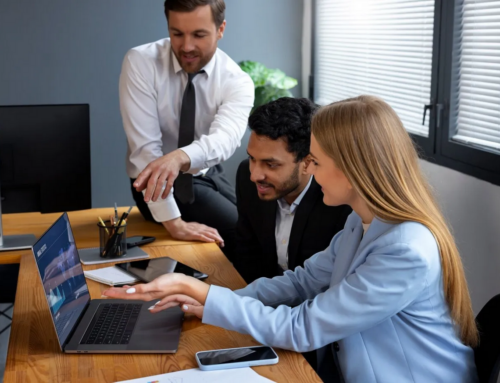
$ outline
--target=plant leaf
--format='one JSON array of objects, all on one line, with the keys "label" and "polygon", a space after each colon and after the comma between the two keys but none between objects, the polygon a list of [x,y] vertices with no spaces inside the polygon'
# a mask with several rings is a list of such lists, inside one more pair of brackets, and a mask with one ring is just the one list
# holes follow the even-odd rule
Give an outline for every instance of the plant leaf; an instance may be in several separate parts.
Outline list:
[{"label": "plant leaf", "polygon": [[265,84],[279,87],[280,82],[286,77],[286,76],[284,72],[278,69],[270,69],[268,70],[267,83]]},{"label": "plant leaf", "polygon": [[281,82],[278,86],[280,89],[284,89],[287,90],[297,86],[298,82],[296,79],[288,76],[286,76]]},{"label": "plant leaf", "polygon": [[286,76],[284,72],[278,69],[270,69],[269,74],[267,78],[267,84],[274,86],[280,89],[290,89],[296,86],[298,82],[294,78]]},{"label": "plant leaf", "polygon": [[254,108],[252,111],[259,106],[275,100],[282,97],[294,97],[289,90],[276,88],[270,85],[264,85],[266,86],[257,87],[255,90],[255,95]]},{"label": "plant leaf", "polygon": [[266,80],[268,76],[268,70],[263,64],[256,62],[247,60],[239,63],[239,65],[243,71],[247,73],[251,78],[256,88],[262,86],[266,85]]},{"label": "plant leaf", "polygon": [[294,97],[289,90],[297,85],[297,80],[288,76],[282,71],[278,69],[269,69],[262,64],[254,61],[245,60],[240,62],[239,65],[243,71],[250,75],[255,87],[255,98],[253,111],[259,106],[275,100],[282,97]]}]

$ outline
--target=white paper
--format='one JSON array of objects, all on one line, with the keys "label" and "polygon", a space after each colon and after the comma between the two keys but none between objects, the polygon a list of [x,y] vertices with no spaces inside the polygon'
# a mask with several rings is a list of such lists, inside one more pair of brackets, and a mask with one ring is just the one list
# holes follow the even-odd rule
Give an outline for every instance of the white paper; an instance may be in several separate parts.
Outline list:
[{"label": "white paper", "polygon": [[90,279],[95,280],[99,282],[111,285],[117,285],[122,284],[133,283],[138,281],[138,279],[134,277],[123,271],[119,268],[113,266],[95,270],[84,271],[85,276]]},{"label": "white paper", "polygon": [[232,369],[212,371],[203,371],[199,369],[192,369],[142,378],[118,382],[115,383],[201,383],[199,382],[208,383],[267,383],[274,382],[261,376],[249,367]]}]

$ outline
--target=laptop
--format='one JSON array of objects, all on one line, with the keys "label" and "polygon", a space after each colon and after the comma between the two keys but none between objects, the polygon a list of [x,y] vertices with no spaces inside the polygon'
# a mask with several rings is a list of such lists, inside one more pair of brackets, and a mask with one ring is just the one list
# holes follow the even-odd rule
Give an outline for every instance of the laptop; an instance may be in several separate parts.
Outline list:
[{"label": "laptop", "polygon": [[155,314],[150,313],[147,309],[155,302],[132,301],[113,299],[97,299],[91,300],[67,213],[64,213],[33,246],[33,251],[50,312],[61,350],[66,353],[173,353],[177,351],[183,318],[183,313],[179,307],[174,307]]}]

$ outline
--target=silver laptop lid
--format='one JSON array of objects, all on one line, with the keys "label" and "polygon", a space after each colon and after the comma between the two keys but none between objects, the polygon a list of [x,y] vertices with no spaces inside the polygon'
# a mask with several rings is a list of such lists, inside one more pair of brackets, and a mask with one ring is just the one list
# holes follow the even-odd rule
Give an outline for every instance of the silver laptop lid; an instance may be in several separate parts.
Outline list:
[{"label": "silver laptop lid", "polygon": [[33,246],[33,251],[46,297],[60,345],[62,351],[68,338],[83,312],[90,301],[90,297],[88,288],[80,261],[67,213],[64,213]]}]

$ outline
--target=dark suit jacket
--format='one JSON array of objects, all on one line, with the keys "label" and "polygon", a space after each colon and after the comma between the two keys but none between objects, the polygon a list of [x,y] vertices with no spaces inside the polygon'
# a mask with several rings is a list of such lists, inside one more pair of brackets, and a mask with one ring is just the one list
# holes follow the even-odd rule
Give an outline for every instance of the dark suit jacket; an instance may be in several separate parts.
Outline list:
[{"label": "dark suit jacket", "polygon": [[[238,215],[238,220],[236,230],[236,254],[233,262],[235,267],[248,284],[261,276],[270,278],[282,274],[282,270],[278,263],[275,235],[276,211],[278,207],[276,201],[262,201],[258,196],[255,184],[250,180],[249,161],[245,160],[239,166],[236,179],[236,191]],[[316,253],[327,248],[335,234],[342,229],[348,216],[352,211],[350,207],[346,205],[336,207],[326,206],[323,202],[323,194],[319,185],[313,179],[307,192],[296,209],[288,247],[288,263],[291,270],[303,265],[304,261]]]}]

